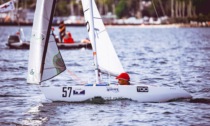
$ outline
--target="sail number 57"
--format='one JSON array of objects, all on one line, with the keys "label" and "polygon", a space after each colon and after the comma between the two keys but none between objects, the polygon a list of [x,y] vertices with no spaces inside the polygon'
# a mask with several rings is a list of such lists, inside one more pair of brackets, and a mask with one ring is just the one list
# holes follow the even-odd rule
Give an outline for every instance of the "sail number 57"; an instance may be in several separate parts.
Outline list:
[{"label": "sail number 57", "polygon": [[71,93],[72,87],[63,87],[62,92],[63,92],[62,97],[70,97],[71,95]]}]

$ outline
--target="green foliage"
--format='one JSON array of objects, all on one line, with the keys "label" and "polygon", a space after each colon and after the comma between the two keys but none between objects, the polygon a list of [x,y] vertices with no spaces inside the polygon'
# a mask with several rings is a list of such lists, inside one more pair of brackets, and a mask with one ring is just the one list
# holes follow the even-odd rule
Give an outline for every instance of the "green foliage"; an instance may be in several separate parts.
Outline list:
[{"label": "green foliage", "polygon": [[210,14],[206,15],[200,14],[199,15],[196,20],[199,22],[210,21]]},{"label": "green foliage", "polygon": [[126,1],[124,0],[120,0],[116,7],[115,12],[118,18],[121,18],[126,15],[126,9],[127,5],[126,7]]},{"label": "green foliage", "polygon": [[[171,6],[171,2],[172,0],[96,0],[97,5],[100,5],[98,10],[103,10],[103,13],[105,8],[105,7],[109,9],[105,12],[113,12],[113,4],[115,7],[115,14],[116,14],[118,18],[130,17],[131,16],[136,16],[137,12],[141,12],[139,10],[140,1],[152,2],[153,3],[149,6],[143,8],[145,9],[142,11],[142,16],[147,16],[158,17],[164,16],[164,14],[170,17],[172,13],[170,12],[172,11]],[[175,7],[175,2],[181,2],[181,3],[185,2],[185,17],[182,17],[187,19],[188,20],[193,18],[201,21],[206,20],[210,20],[210,0],[173,0],[174,1],[174,5]],[[75,14],[79,14],[83,12],[82,11],[81,2],[78,2],[78,0],[57,0],[56,8],[55,12],[55,16],[69,16],[70,14],[70,3],[73,3],[74,8]],[[19,6],[17,7],[35,9],[36,1],[37,0],[17,0],[18,4],[17,3],[15,4]],[[195,17],[190,17],[190,18],[186,16],[187,11],[187,7],[189,3],[189,1],[192,1],[192,5],[195,10],[195,11],[197,18]],[[9,1],[10,0],[0,0],[0,4],[2,4]],[[186,20],[178,18],[177,21],[184,21]]]},{"label": "green foliage", "polygon": [[69,16],[70,11],[69,10],[68,5],[69,7],[69,2],[65,0],[60,0],[58,1],[57,1],[55,13],[55,16]]}]

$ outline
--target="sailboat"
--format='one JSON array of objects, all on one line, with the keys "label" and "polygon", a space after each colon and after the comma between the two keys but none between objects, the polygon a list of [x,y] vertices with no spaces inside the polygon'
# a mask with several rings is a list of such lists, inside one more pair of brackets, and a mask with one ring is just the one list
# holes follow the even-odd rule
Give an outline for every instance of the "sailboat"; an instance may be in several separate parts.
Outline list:
[{"label": "sailboat", "polygon": [[118,57],[112,44],[104,25],[94,0],[82,0],[82,4],[85,18],[87,26],[87,30],[90,38],[93,49],[93,58],[95,70],[95,75],[96,81],[92,84],[76,85],[54,86],[48,86],[42,85],[42,82],[52,78],[58,75],[67,69],[53,37],[50,30],[51,28],[53,13],[56,4],[56,0],[46,1],[48,0],[37,0],[36,7],[35,16],[32,31],[31,44],[29,54],[29,59],[27,79],[27,83],[34,84],[41,84],[40,88],[43,93],[47,99],[54,101],[79,102],[83,102],[92,99],[97,98],[101,98],[105,100],[128,99],[140,102],[165,102],[177,99],[189,99],[193,97],[187,92],[179,87],[162,87],[140,84],[133,84],[124,86],[122,85],[106,83],[102,82],[100,75],[107,74],[115,76],[125,71],[124,70]]},{"label": "sailboat", "polygon": [[19,28],[19,29],[15,34],[9,35],[8,40],[6,44],[10,49],[28,49],[30,45],[29,40],[28,42],[25,38],[24,32],[22,28]]}]

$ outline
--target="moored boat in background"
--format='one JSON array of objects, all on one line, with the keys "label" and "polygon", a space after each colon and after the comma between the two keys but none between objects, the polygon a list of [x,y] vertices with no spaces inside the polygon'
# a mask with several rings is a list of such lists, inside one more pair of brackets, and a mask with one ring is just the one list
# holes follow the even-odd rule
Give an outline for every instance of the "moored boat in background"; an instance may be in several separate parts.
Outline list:
[{"label": "moored boat in background", "polygon": [[[6,44],[10,49],[29,49],[30,45],[30,41],[27,41],[25,38],[24,32],[22,28],[20,28],[18,32],[15,34],[10,35],[8,38],[8,40]],[[55,40],[57,41],[57,45],[59,49],[78,49],[83,48],[88,49],[92,49],[91,43],[86,41],[80,40],[82,41],[74,41],[74,43],[68,43],[60,42],[59,39],[56,38],[56,35],[53,35]]]}]

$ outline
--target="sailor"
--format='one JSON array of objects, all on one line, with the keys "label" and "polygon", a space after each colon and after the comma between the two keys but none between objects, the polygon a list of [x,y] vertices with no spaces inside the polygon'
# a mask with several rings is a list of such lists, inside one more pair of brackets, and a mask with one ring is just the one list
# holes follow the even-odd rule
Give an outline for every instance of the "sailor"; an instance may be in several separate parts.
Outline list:
[{"label": "sailor", "polygon": [[55,31],[54,27],[51,28],[52,34],[56,42],[59,43],[59,39],[54,33],[54,29]]},{"label": "sailor", "polygon": [[121,85],[130,85],[130,81],[129,83],[130,79],[129,75],[125,72],[126,73],[122,73],[115,78],[118,79],[118,83]]},{"label": "sailor", "polygon": [[66,35],[66,27],[63,20],[59,23],[59,29],[60,37],[60,41],[63,42],[63,39]]},{"label": "sailor", "polygon": [[66,43],[74,43],[74,39],[72,37],[71,33],[69,32],[68,31],[63,39],[63,42]]}]

